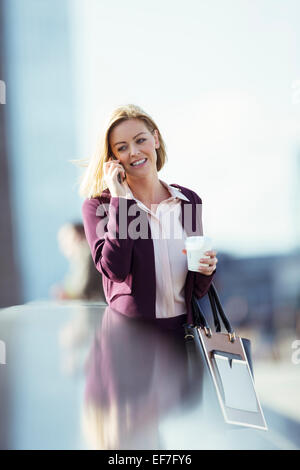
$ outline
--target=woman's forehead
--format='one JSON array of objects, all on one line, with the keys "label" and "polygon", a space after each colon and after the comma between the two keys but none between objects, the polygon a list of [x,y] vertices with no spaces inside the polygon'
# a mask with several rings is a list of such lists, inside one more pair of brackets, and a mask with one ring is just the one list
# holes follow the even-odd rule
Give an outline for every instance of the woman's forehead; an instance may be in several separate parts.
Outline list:
[{"label": "woman's forehead", "polygon": [[129,138],[133,138],[137,133],[142,132],[148,132],[148,130],[145,124],[142,120],[138,119],[135,119],[131,118],[133,119],[129,119],[122,122],[112,129],[111,134],[110,132],[110,137],[118,139],[120,137],[125,136]]}]

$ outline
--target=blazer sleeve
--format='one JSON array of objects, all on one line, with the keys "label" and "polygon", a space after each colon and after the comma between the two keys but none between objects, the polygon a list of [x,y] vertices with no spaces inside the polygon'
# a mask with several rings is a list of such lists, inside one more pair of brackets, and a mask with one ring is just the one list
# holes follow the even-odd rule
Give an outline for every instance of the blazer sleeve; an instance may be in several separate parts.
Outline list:
[{"label": "blazer sleeve", "polygon": [[100,198],[85,199],[82,208],[82,214],[85,233],[96,269],[103,275],[110,280],[116,282],[123,282],[130,272],[134,240],[128,236],[128,226],[133,218],[128,213],[130,207],[137,202],[133,199],[128,199],[116,197],[110,197],[109,202],[105,202]]},{"label": "blazer sleeve", "polygon": [[[212,282],[216,272],[216,268],[210,276],[206,275],[199,272],[195,272],[194,283],[194,292],[197,298],[199,299],[205,295],[206,295]],[[202,201],[200,197],[195,193],[193,191],[193,194],[196,204],[201,204],[202,206]],[[202,213],[202,210],[201,212],[201,216],[200,227],[201,235],[203,235]]]}]

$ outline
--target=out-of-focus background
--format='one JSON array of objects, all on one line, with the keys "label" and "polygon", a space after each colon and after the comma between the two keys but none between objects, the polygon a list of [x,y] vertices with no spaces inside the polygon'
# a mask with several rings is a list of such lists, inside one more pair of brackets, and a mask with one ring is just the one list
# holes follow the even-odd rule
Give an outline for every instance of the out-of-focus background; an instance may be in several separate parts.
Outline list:
[{"label": "out-of-focus background", "polygon": [[160,174],[160,179],[192,188],[202,197],[204,233],[213,237],[219,260],[216,285],[225,309],[238,331],[252,338],[257,380],[262,398],[281,412],[300,421],[299,385],[300,365],[300,37],[299,23],[300,5],[298,0],[189,0],[185,2],[174,0],[143,2],[135,0],[0,0],[0,127],[1,143],[0,201],[1,213],[0,254],[1,263],[0,308],[37,300],[79,298],[101,298],[101,276],[96,271],[96,288],[89,294],[79,281],[88,277],[88,256],[81,225],[81,201],[78,195],[77,180],[82,170],[68,160],[89,157],[95,148],[99,134],[111,110],[120,104],[135,103],[145,109],[157,122],[167,146],[168,162]]}]

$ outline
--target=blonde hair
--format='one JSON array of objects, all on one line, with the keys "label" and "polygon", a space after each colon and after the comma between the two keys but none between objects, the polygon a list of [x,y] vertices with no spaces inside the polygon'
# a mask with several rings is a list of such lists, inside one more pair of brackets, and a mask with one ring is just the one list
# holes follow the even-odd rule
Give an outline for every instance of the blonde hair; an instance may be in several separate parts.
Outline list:
[{"label": "blonde hair", "polygon": [[138,106],[133,104],[127,104],[119,107],[113,111],[106,126],[95,151],[90,160],[72,160],[73,163],[86,162],[84,163],[79,163],[79,166],[87,167],[85,171],[79,178],[79,195],[86,198],[99,197],[107,186],[105,183],[103,175],[103,164],[111,157],[112,153],[109,142],[109,138],[111,130],[122,122],[129,119],[139,119],[143,121],[150,132],[153,133],[157,128],[160,147],[156,149],[157,155],[157,161],[156,163],[157,171],[161,170],[167,160],[166,150],[166,146],[155,122],[149,115]]}]

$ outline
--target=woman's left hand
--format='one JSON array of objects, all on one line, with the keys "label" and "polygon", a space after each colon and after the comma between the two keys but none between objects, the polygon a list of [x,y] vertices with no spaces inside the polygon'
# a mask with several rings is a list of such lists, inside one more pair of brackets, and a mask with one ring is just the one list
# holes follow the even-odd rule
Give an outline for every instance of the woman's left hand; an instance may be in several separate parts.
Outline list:
[{"label": "woman's left hand", "polygon": [[[208,266],[200,266],[199,264],[198,272],[208,276],[210,275],[215,271],[218,260],[216,257],[217,252],[213,250],[209,250],[204,253],[205,256],[209,256],[209,258],[201,258],[198,263],[205,264]],[[187,253],[185,249],[181,251],[185,254]]]}]

